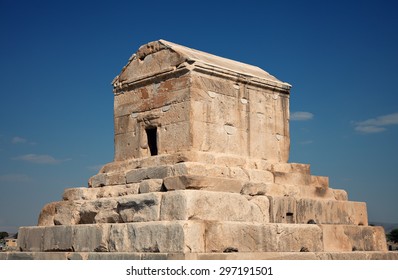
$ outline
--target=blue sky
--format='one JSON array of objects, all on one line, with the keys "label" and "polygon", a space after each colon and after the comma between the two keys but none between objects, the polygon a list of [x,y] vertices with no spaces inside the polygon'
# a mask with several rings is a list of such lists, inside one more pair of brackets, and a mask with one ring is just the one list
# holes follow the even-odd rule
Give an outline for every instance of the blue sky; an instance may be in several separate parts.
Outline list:
[{"label": "blue sky", "polygon": [[0,0],[0,199],[0,231],[15,231],[18,226],[35,225],[42,206],[48,202],[60,200],[64,188],[86,186],[88,178],[96,173],[100,166],[113,160],[113,98],[111,82],[140,45],[160,38],[221,56],[258,66],[293,86],[291,92],[291,162],[310,163],[313,174],[329,176],[332,188],[342,188],[348,191],[350,200],[367,202],[370,221],[398,222],[398,147],[398,91],[395,84],[398,76],[398,22],[396,1],[186,1],[34,1]]}]

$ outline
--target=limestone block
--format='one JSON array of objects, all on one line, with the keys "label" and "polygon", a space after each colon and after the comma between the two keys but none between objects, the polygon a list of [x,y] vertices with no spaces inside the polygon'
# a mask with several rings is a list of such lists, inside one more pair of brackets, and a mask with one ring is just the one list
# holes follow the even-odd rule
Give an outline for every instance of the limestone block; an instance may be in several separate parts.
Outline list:
[{"label": "limestone block", "polygon": [[202,176],[221,177],[228,177],[230,176],[230,172],[228,167],[224,166],[209,164],[202,163],[198,162],[181,162],[183,163],[178,163],[173,166],[175,176],[176,175],[198,175]]},{"label": "limestone block", "polygon": [[62,201],[56,203],[55,206],[54,224],[57,225],[64,225],[75,224],[79,223],[80,218],[79,207],[82,203],[82,201],[70,202],[72,201]]},{"label": "limestone block", "polygon": [[[60,225],[90,224],[101,223],[110,223],[129,222],[146,221],[159,220],[159,213],[161,197],[161,193],[147,193],[149,194],[126,195],[117,197],[103,198],[92,200],[66,201],[58,202],[54,204],[55,211],[53,224]],[[42,225],[51,225],[51,216],[44,218],[44,213],[42,220],[41,218]]]},{"label": "limestone block", "polygon": [[91,198],[94,199],[99,198],[116,197],[128,195],[137,194],[139,193],[139,186],[138,182],[133,184],[117,185],[107,186],[100,188],[96,189],[98,190],[95,198]]},{"label": "limestone block", "polygon": [[249,157],[255,158],[254,157],[270,161],[271,162],[277,161],[278,148],[277,147],[275,138],[271,136],[268,132],[260,131],[255,124],[251,122],[252,119],[255,119],[255,117],[250,118],[250,126],[248,130],[248,140],[249,138],[248,149]]},{"label": "limestone block", "polygon": [[156,94],[170,94],[170,92],[177,91],[188,88],[190,84],[190,76],[192,75],[186,74],[181,76],[177,76],[174,78],[167,79],[161,82],[156,89],[157,90]]},{"label": "limestone block", "polygon": [[163,183],[165,187],[168,191],[174,190],[195,189],[200,190],[200,189],[209,191],[230,192],[240,193],[243,186],[242,182],[238,180],[224,178],[204,176],[190,175],[182,175],[178,176],[168,177],[164,179]]},{"label": "limestone block", "polygon": [[264,231],[263,224],[259,223],[240,222],[209,222],[206,224],[205,239],[205,252],[259,252],[263,251],[264,243],[264,238],[270,238],[265,236],[264,235]]},{"label": "limestone block", "polygon": [[189,110],[190,106],[190,102],[188,101],[184,101],[186,102],[173,103],[164,106],[154,110],[152,110],[158,114],[161,121],[162,126],[169,125],[175,123],[185,122],[189,122],[190,116],[190,112]]},{"label": "limestone block", "polygon": [[289,135],[276,134],[275,137],[277,140],[277,147],[278,149],[277,160],[282,162],[286,162],[289,160],[290,144],[290,140]]},{"label": "limestone block", "polygon": [[132,160],[124,161],[113,161],[109,163],[106,164],[100,168],[99,173],[105,173],[120,172],[124,172],[127,168],[129,169],[133,169],[137,168],[138,165],[130,166],[135,163],[136,163],[136,160],[130,159]]},{"label": "limestone block", "polygon": [[[135,103],[131,103],[127,108],[124,106],[115,109],[117,114],[127,113],[129,114],[142,113],[146,114],[149,111],[157,111],[155,110],[166,107],[166,111],[168,105],[185,102],[185,101],[189,100],[189,89],[185,88],[178,90],[171,91],[166,93],[165,91],[159,92],[159,87],[165,82],[157,83],[153,83],[154,91],[153,89],[154,94],[148,98],[139,100],[139,102]],[[165,109],[162,110],[165,111]]]},{"label": "limestone block", "polygon": [[204,252],[204,234],[205,228],[203,223],[192,221],[186,221],[182,222],[176,221],[164,222],[133,223],[123,224],[114,224],[111,228],[109,240],[110,240],[109,249],[112,252],[145,252],[170,253],[193,252]]},{"label": "limestone block", "polygon": [[[215,160],[216,154],[211,152],[196,151],[194,152],[196,156],[194,161],[201,162],[207,164],[215,164]],[[191,152],[192,154],[192,151]]]},{"label": "limestone block", "polygon": [[126,223],[131,222],[138,222],[155,221],[159,220],[160,213],[161,193],[146,193],[148,194],[143,194],[124,197],[120,198],[117,203],[117,211],[120,215],[122,222]]},{"label": "limestone block", "polygon": [[37,226],[39,227],[21,227],[19,228],[18,237],[18,248],[22,251],[43,251],[43,243],[44,231],[45,227]]},{"label": "limestone block", "polygon": [[223,165],[229,167],[240,167],[242,168],[246,166],[247,160],[245,157],[237,156],[232,155],[218,154],[215,159],[215,164],[218,165]]},{"label": "limestone block", "polygon": [[74,251],[83,252],[104,252],[108,251],[109,235],[109,229],[110,225],[102,224],[104,225],[89,225],[67,226],[34,227],[22,228],[21,232],[23,239],[21,239],[21,251],[50,252],[70,252]]},{"label": "limestone block", "polygon": [[43,237],[43,251],[49,252],[66,251],[73,251],[73,231],[72,227],[68,226],[64,226],[60,225],[61,226],[45,227]]},{"label": "limestone block", "polygon": [[326,200],[304,199],[299,199],[297,202],[297,223],[307,223],[312,220],[319,224],[343,224],[368,225],[367,216],[366,204],[361,202],[352,202],[344,201]]},{"label": "limestone block", "polygon": [[240,194],[192,190],[177,191],[164,193],[160,213],[161,213],[160,220],[201,220],[236,221],[245,221],[265,223],[269,222],[269,205],[267,197],[249,200]]},{"label": "limestone block", "polygon": [[[162,49],[160,44],[156,42],[156,44],[146,45],[141,47],[135,56],[130,60],[128,65],[123,70],[121,74],[119,75],[118,80],[119,83],[130,83],[134,81],[143,79],[161,73],[167,72],[172,70],[173,66],[177,66],[186,59],[177,52],[173,52],[168,50]],[[147,51],[143,51],[147,49]]]},{"label": "limestone block", "polygon": [[273,172],[292,173],[297,173],[310,174],[310,166],[309,164],[291,163],[284,163],[280,162],[282,163],[273,163],[271,167]]},{"label": "limestone block", "polygon": [[137,129],[137,124],[138,126],[137,119],[132,116],[132,114],[127,114],[119,117],[115,117],[114,120],[114,131],[115,135],[122,134],[128,132],[135,132]]},{"label": "limestone block", "polygon": [[264,159],[254,158],[247,158],[245,168],[250,169],[254,169],[265,170],[273,172],[272,167],[273,165],[274,164]]},{"label": "limestone block", "polygon": [[310,185],[311,181],[311,175],[303,173],[293,173],[277,172],[273,172],[275,179],[275,183],[283,185]]},{"label": "limestone block", "polygon": [[73,231],[73,247],[74,251],[79,252],[105,252],[109,251],[108,247],[109,237],[109,232],[110,224],[96,224],[94,225],[82,225],[71,227]]},{"label": "limestone block", "polygon": [[275,110],[275,132],[282,135],[288,135],[288,127],[286,127],[288,124],[289,99],[289,95],[285,93],[270,92],[269,90],[269,92],[272,96],[272,98],[274,101],[272,105]]},{"label": "limestone block", "polygon": [[[216,93],[222,93],[229,96],[233,97],[237,97],[236,83],[231,81],[213,76],[197,75],[192,75],[192,87],[195,89],[202,91],[208,91]],[[196,94],[193,96],[195,100],[201,100],[204,98],[200,95]]]},{"label": "limestone block", "polygon": [[229,177],[233,179],[236,179],[244,181],[248,181],[250,180],[249,176],[250,176],[246,169],[244,169],[240,167],[229,167]]},{"label": "limestone block", "polygon": [[[305,198],[324,199],[335,200],[335,196],[333,190],[329,188],[324,188],[320,186],[306,185],[301,185],[303,186],[298,186],[298,187],[300,191],[300,197]],[[291,185],[288,187],[296,187],[292,185]]]},{"label": "limestone block", "polygon": [[[270,208],[270,204],[269,200],[267,196],[262,196],[250,197],[250,196],[246,198],[250,201],[249,202],[254,204],[257,205],[257,206],[261,213],[263,222],[267,224],[270,220],[269,214],[270,214],[269,210]],[[248,221],[250,220],[245,220]]]},{"label": "limestone block", "polygon": [[91,222],[94,223],[100,224],[105,223],[118,223],[122,221],[119,213],[116,211],[112,209],[108,209],[106,210],[98,211],[95,215],[94,220]]},{"label": "limestone block", "polygon": [[109,232],[109,238],[107,241],[107,249],[111,252],[128,252],[133,251],[132,246],[133,241],[134,243],[134,236],[130,236],[130,232],[127,231],[127,224],[123,223],[124,224],[114,224],[110,225]]},{"label": "limestone block", "polygon": [[323,251],[322,232],[318,226],[314,225],[263,224],[257,223],[220,222],[219,222],[209,222],[206,226],[206,252],[301,252],[299,251],[316,252]]},{"label": "limestone block", "polygon": [[247,151],[241,147],[245,147],[247,139],[247,133],[246,131],[236,127],[232,128],[227,128],[223,125],[231,126],[229,124],[219,123],[200,122],[192,119],[191,123],[192,135],[193,135],[192,144],[192,148],[196,150],[207,152],[224,153],[236,155],[247,155]]},{"label": "limestone block", "polygon": [[114,136],[114,160],[116,161],[120,161],[137,158],[140,157],[140,139],[137,132],[128,132],[126,133],[118,134]]},{"label": "limestone block", "polygon": [[86,201],[76,210],[79,211],[79,220],[75,224],[90,224],[108,222],[119,222],[119,218],[115,210],[117,206],[117,201],[114,199],[102,198],[104,199],[99,199],[91,201]]},{"label": "limestone block", "polygon": [[191,146],[192,141],[192,137],[190,129],[191,125],[189,121],[181,121],[183,122],[172,123],[164,125],[158,129],[159,133],[159,147],[158,145],[159,154],[164,154],[178,152],[188,150]]},{"label": "limestone block", "polygon": [[292,197],[279,197],[269,196],[270,206],[270,222],[275,223],[296,223],[296,218],[298,214],[296,208],[296,199]]},{"label": "limestone block", "polygon": [[384,229],[380,227],[376,227],[362,226],[361,227],[349,225],[319,225],[323,232],[323,236],[324,250],[332,252],[357,251],[387,251],[387,246],[386,246]]},{"label": "limestone block", "polygon": [[69,188],[65,189],[63,195],[62,199],[66,201],[83,200],[89,200],[97,198],[100,188],[91,188],[83,187],[81,188]]},{"label": "limestone block", "polygon": [[175,152],[168,154],[154,156],[130,160],[128,162],[133,164],[127,166],[125,170],[130,170],[140,168],[145,168],[157,166],[174,165],[178,163],[187,162],[194,162],[198,161],[198,153],[193,151],[178,151],[180,152]]},{"label": "limestone block", "polygon": [[102,173],[98,173],[100,174],[95,175],[90,178],[88,182],[89,186],[93,188],[102,187],[106,185],[106,174]]},{"label": "limestone block", "polygon": [[[143,86],[145,87],[138,88],[131,90],[127,90],[120,94],[115,95],[114,100],[114,117],[116,118],[129,115],[132,113],[132,109],[136,109],[137,105],[137,103],[140,103],[142,95],[148,94],[148,92],[153,91],[153,86]],[[153,95],[153,93],[149,94]]]},{"label": "limestone block", "polygon": [[[308,194],[303,193],[303,191],[307,191],[308,187],[306,186],[295,186],[289,185],[271,184],[267,184],[267,189],[266,195],[270,196],[281,197],[294,197],[292,198],[306,197]],[[308,196],[312,197],[312,194]]]},{"label": "limestone block", "polygon": [[118,185],[125,184],[126,180],[124,172],[114,172],[112,173],[100,173],[91,177],[88,182],[89,188],[97,188],[112,185]]},{"label": "limestone block", "polygon": [[[214,177],[231,177],[230,170],[231,169],[225,166],[215,165],[206,164],[205,166],[206,168],[206,172],[207,176]],[[243,178],[239,178],[239,180],[243,180]]]},{"label": "limestone block", "polygon": [[344,190],[337,189],[333,189],[333,193],[336,200],[347,201],[348,201],[348,195],[346,191]]},{"label": "limestone block", "polygon": [[52,202],[50,203],[45,205],[42,209],[39,216],[38,223],[39,226],[47,226],[54,225],[54,218],[56,211],[56,206],[58,202]]},{"label": "limestone block", "polygon": [[[322,235],[322,231],[317,225],[284,224],[269,224],[264,226],[264,232],[265,242],[264,251],[281,252],[318,252],[323,251]],[[266,237],[270,237],[269,239]]]},{"label": "limestone block", "polygon": [[246,195],[256,196],[257,195],[265,195],[268,193],[267,191],[269,187],[267,184],[263,183],[259,183],[247,182],[249,183],[245,183],[242,189],[241,194]]},{"label": "limestone block", "polygon": [[329,177],[321,176],[311,176],[311,185],[319,189],[323,189],[325,190],[329,188]]},{"label": "limestone block", "polygon": [[267,183],[273,183],[274,181],[274,176],[270,171],[262,170],[249,169],[245,171],[248,173],[250,181],[256,182]]},{"label": "limestone block", "polygon": [[148,180],[143,180],[139,185],[139,193],[159,192],[162,190],[163,180],[161,179],[146,179]]},{"label": "limestone block", "polygon": [[173,166],[174,170],[174,174],[178,176],[179,175],[200,175],[205,176],[207,175],[206,168],[205,164],[194,162],[181,162],[183,163],[178,163]]},{"label": "limestone block", "polygon": [[[234,96],[229,96],[224,92],[213,91],[205,88],[200,90],[195,89],[192,91],[193,101],[192,109],[193,111],[193,119],[197,121],[216,124],[228,124],[233,127],[238,128],[242,128],[242,122],[240,118],[238,102],[238,98]],[[197,95],[202,97],[199,103],[202,103],[203,105],[198,104],[196,99]]]},{"label": "limestone block", "polygon": [[251,195],[264,195],[276,197],[291,197],[297,199],[303,198],[322,199],[322,200],[329,199],[335,200],[334,194],[332,189],[328,189],[320,194],[315,187],[309,186],[305,186],[283,185],[271,183],[267,183],[247,182],[244,186],[242,190],[242,194]]},{"label": "limestone block", "polygon": [[126,177],[127,183],[138,183],[142,181],[142,180],[151,179],[162,179],[169,176],[173,175],[173,170],[171,166],[157,166],[155,167],[143,168],[131,170],[132,171],[127,172]]},{"label": "limestone block", "polygon": [[[162,108],[163,112],[167,110],[167,105],[182,103],[188,102],[190,99],[190,90],[188,86],[187,85],[183,85],[180,89],[176,89],[171,91],[163,91],[160,89],[161,92],[158,91],[157,95],[152,99],[154,103],[148,103],[156,108]],[[178,80],[181,81],[189,83],[189,77],[188,75],[180,79]],[[146,111],[148,107],[144,107]],[[182,116],[178,119],[182,120]],[[162,87],[162,84],[160,84],[160,87]]]},{"label": "limestone block", "polygon": [[112,173],[107,173],[106,180],[106,184],[107,186],[112,185],[121,185],[126,183],[126,179],[125,174],[124,172],[114,172]]}]

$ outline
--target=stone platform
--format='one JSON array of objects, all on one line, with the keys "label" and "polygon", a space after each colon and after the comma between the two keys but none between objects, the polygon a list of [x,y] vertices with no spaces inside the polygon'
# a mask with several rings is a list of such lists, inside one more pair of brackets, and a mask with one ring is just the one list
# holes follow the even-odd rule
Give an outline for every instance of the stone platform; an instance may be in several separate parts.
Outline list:
[{"label": "stone platform", "polygon": [[369,226],[366,203],[350,201],[345,190],[330,188],[328,177],[311,175],[309,164],[288,163],[290,149],[289,112],[290,85],[279,80],[260,68],[209,54],[165,41],[160,40],[143,46],[131,57],[128,63],[114,80],[114,128],[115,158],[88,181],[88,188],[70,188],[65,190],[61,200],[48,204],[41,210],[37,227],[23,227],[19,229],[18,245],[20,252],[1,254],[0,258],[13,259],[261,259],[397,259],[397,254],[388,252],[383,228]]},{"label": "stone platform", "polygon": [[0,253],[0,260],[398,260],[398,252],[379,252],[374,252],[298,252],[273,252],[251,253],[166,253],[108,253],[92,252],[88,253],[76,252],[6,252]]},{"label": "stone platform", "polygon": [[[309,165],[286,163],[269,164],[265,162],[244,162],[237,168],[226,164],[239,159],[223,155],[223,160],[211,163],[191,162],[169,162],[165,165],[127,169],[104,167],[101,172],[90,179],[90,188],[71,188],[64,191],[63,200],[45,205],[39,218],[39,226],[20,228],[18,242],[21,253],[10,254],[7,258],[47,258],[42,253],[49,253],[52,258],[66,258],[101,259],[125,257],[134,259],[149,256],[156,259],[259,258],[308,259],[327,259],[344,258],[377,259],[387,250],[383,228],[368,226],[366,203],[349,201],[345,191],[330,188],[327,177],[311,176]],[[395,258],[396,254],[389,254],[384,258]],[[111,185],[110,178],[120,178]],[[168,157],[182,159],[181,154]],[[237,170],[246,176],[236,176]],[[134,164],[135,160],[123,164]],[[201,156],[210,156],[200,152]]]}]

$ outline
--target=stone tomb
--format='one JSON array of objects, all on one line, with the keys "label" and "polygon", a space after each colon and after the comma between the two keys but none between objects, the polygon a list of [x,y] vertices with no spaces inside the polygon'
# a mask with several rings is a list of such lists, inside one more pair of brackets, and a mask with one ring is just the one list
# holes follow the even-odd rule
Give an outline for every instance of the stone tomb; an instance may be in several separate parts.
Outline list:
[{"label": "stone tomb", "polygon": [[298,259],[364,259],[397,258],[397,254],[387,253],[384,229],[368,225],[366,203],[349,201],[345,191],[330,188],[328,178],[312,175],[308,164],[288,163],[290,143],[289,130],[289,95],[291,86],[257,67],[223,58],[165,41],[159,40],[140,47],[113,81],[114,91],[114,134],[115,150],[114,161],[103,166],[98,174],[89,179],[89,188],[66,188],[61,201],[50,203],[42,209],[37,227],[21,227],[18,242],[21,253],[8,254],[8,258],[59,259]]}]

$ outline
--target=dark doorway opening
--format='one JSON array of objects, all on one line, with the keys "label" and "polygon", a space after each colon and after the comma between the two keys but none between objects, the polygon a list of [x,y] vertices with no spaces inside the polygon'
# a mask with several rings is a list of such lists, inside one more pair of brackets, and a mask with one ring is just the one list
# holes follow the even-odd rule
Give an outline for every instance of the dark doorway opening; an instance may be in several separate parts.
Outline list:
[{"label": "dark doorway opening", "polygon": [[147,141],[150,151],[151,156],[158,155],[157,138],[157,127],[149,127],[145,129],[146,131],[147,137]]},{"label": "dark doorway opening", "polygon": [[290,212],[289,212],[287,213],[286,214],[286,222],[289,223],[294,223],[294,214]]}]

